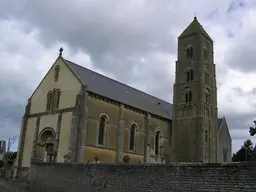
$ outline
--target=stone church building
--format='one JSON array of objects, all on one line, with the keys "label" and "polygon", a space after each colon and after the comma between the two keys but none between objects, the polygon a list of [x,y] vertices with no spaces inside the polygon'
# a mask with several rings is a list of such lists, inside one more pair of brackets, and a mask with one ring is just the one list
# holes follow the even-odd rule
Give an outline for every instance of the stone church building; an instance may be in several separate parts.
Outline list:
[{"label": "stone church building", "polygon": [[62,56],[62,47],[59,56],[29,99],[25,111],[22,122],[16,166],[21,172],[29,169],[31,161],[72,162],[94,162],[96,158],[101,163],[111,163],[122,162],[124,157],[128,155],[131,163],[195,162],[216,162],[231,161],[231,138],[225,118],[218,118],[216,76],[213,51],[213,41],[195,17],[193,21],[178,38],[178,56],[176,64],[176,76],[174,86],[173,104],[167,102],[102,75],[67,60]]}]

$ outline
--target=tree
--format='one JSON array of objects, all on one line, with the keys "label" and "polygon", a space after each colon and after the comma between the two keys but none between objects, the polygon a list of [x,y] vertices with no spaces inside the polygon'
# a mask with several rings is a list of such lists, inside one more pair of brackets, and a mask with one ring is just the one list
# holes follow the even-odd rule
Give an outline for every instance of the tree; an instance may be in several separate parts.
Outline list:
[{"label": "tree", "polygon": [[6,159],[10,160],[14,160],[17,156],[17,152],[6,152],[5,157]]},{"label": "tree", "polygon": [[250,136],[254,136],[256,133],[256,121],[254,121],[255,127],[250,127],[249,130]]},{"label": "tree", "polygon": [[233,153],[232,161],[237,162],[246,161],[250,161],[251,159],[253,148],[253,144],[251,140],[249,139],[247,140],[245,140],[244,143],[239,150],[235,153]]}]

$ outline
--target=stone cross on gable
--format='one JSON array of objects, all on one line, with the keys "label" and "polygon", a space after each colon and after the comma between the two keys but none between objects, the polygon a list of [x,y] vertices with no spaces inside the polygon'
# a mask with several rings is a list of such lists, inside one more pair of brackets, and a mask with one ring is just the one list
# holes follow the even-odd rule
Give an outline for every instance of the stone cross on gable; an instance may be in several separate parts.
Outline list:
[{"label": "stone cross on gable", "polygon": [[63,49],[62,46],[59,50],[59,56],[62,56]]}]

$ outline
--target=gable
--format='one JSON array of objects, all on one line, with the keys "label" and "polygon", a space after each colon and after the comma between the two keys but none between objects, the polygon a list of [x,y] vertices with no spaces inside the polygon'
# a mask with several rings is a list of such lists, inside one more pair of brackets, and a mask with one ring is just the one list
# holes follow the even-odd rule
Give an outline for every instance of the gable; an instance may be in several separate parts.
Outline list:
[{"label": "gable", "polygon": [[[218,128],[218,134],[225,132],[226,132],[231,141],[232,141],[232,140],[229,130],[228,125],[226,121],[225,117],[218,119],[218,124],[220,125]],[[219,124],[219,119],[221,123]]]},{"label": "gable", "polygon": [[[51,91],[54,89],[58,89],[62,92],[61,93],[59,108],[66,108],[74,106],[75,101],[76,99],[76,95],[80,90],[81,86],[81,82],[80,81],[61,57],[59,57],[51,67],[35,90],[30,98],[31,98],[31,109],[30,114],[36,113],[45,112],[46,110],[47,95],[49,91]],[[55,72],[55,68],[57,65],[60,67],[58,80],[55,83],[54,78]]]},{"label": "gable", "polygon": [[172,119],[172,104],[143,92],[124,84],[107,77],[95,72],[74,63],[70,61],[66,60],[66,62],[72,69],[87,87],[88,92],[89,91],[105,97],[133,107],[152,114],[168,119]]}]

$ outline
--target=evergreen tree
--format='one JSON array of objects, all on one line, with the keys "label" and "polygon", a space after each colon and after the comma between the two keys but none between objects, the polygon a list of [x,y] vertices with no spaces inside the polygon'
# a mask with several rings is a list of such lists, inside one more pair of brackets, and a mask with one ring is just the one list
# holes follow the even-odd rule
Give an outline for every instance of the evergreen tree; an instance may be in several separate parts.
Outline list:
[{"label": "evergreen tree", "polygon": [[253,148],[253,144],[251,140],[249,139],[247,140],[245,140],[244,143],[239,150],[235,153],[233,153],[232,161],[237,162],[246,161],[250,161],[251,159]]}]

